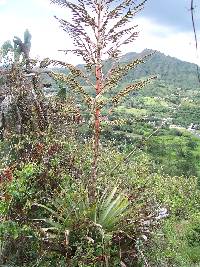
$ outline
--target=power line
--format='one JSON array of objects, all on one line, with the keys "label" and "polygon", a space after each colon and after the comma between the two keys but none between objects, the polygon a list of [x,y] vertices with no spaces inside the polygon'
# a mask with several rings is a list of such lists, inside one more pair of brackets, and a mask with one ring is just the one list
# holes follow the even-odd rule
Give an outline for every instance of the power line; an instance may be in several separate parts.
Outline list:
[{"label": "power line", "polygon": [[[196,50],[197,58],[199,58],[198,53],[198,42],[196,29],[194,15],[194,0],[191,0],[191,5],[190,9],[191,13],[192,25],[194,34],[195,42],[195,46]],[[198,64],[196,64],[197,70],[197,75],[199,83],[200,83],[200,72]]]}]

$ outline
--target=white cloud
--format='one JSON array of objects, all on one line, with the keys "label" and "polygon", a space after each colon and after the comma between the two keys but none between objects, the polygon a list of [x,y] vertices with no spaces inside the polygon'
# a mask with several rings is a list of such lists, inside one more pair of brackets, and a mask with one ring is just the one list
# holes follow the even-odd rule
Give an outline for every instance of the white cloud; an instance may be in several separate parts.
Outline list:
[{"label": "white cloud", "polygon": [[2,6],[7,4],[7,0],[0,0],[0,6]]},{"label": "white cloud", "polygon": [[30,0],[28,1],[33,1],[36,7],[37,5],[37,8],[42,9],[43,9],[44,12],[50,16],[48,17],[52,16],[51,17],[55,15],[59,17],[66,17],[66,15],[67,15],[69,19],[69,11],[64,7],[62,7],[56,4],[53,4],[49,1],[51,0]]},{"label": "white cloud", "polygon": [[[6,27],[0,27],[0,46],[7,40],[12,40],[14,36],[18,36],[23,39],[23,34],[26,29],[29,29],[32,35],[32,42],[31,55],[34,57],[41,57],[39,58],[49,57],[61,60],[67,61],[72,61],[71,57],[67,56],[63,53],[58,51],[58,49],[67,49],[72,46],[72,42],[67,35],[63,30],[59,28],[59,24],[50,12],[44,12],[44,17],[37,17],[36,15],[28,16],[18,16],[18,14],[4,14],[0,16],[0,25],[4,25],[6,20]],[[73,58],[74,63],[77,64],[81,61],[76,58]],[[45,0],[47,4],[43,4],[43,7],[48,8],[48,1]],[[33,0],[39,2],[38,0]],[[66,16],[66,9],[65,14]]]},{"label": "white cloud", "polygon": [[[28,28],[32,35],[32,56],[48,57],[55,58],[77,64],[82,60],[72,55],[66,56],[61,52],[58,52],[58,49],[68,49],[72,48],[72,41],[67,34],[59,28],[59,24],[53,17],[54,14],[62,18],[67,19],[69,18],[69,13],[66,9],[58,7],[55,5],[49,5],[49,0],[33,0],[35,7],[43,9],[44,16],[37,16],[36,10],[30,10],[30,16],[19,16],[16,11],[14,15],[3,13],[0,17],[0,25],[5,25],[6,21],[6,27],[0,27],[0,46],[5,41],[9,39],[12,40],[14,35],[23,37],[23,33],[26,28]],[[194,38],[192,32],[176,32],[171,28],[160,25],[148,19],[142,18],[138,18],[135,22],[141,30],[140,34],[137,40],[130,45],[125,47],[123,51],[124,53],[134,51],[139,52],[146,48],[156,49],[168,55],[174,56],[186,61],[194,62],[200,64],[196,58],[194,42]],[[6,0],[0,0],[1,3]]]},{"label": "white cloud", "polygon": [[134,51],[138,52],[146,48],[154,49],[162,52],[166,54],[171,56],[176,57],[182,60],[196,63],[200,65],[200,62],[196,54],[194,42],[194,37],[192,32],[179,32],[173,31],[173,28],[168,27],[157,24],[148,19],[141,18],[136,21],[140,26],[141,31],[139,36],[137,40],[130,46],[126,47],[126,51]]}]

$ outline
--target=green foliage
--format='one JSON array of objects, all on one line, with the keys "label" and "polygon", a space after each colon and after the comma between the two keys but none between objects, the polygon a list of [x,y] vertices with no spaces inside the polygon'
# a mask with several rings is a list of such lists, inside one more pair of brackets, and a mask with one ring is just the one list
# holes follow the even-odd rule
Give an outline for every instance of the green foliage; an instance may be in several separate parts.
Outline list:
[{"label": "green foliage", "polygon": [[163,233],[159,233],[158,235],[155,235],[153,241],[150,253],[151,262],[157,266],[163,265],[166,266],[173,264],[173,266],[189,267],[190,266],[197,266],[200,260],[199,251],[200,247],[199,236],[200,238],[199,231],[199,214],[192,215],[186,220],[181,221],[176,218],[171,219],[163,225]]},{"label": "green foliage", "polygon": [[[7,64],[11,64],[11,62],[15,62],[16,63],[20,61],[20,57],[22,56],[27,60],[29,59],[29,55],[31,47],[31,35],[29,31],[27,29],[24,33],[24,42],[18,37],[15,36],[13,40],[13,45],[9,40],[4,43],[1,48],[1,55],[3,59],[4,62],[2,63]],[[13,56],[12,58],[11,54],[13,54]],[[9,62],[6,61],[11,61]],[[10,53],[10,56],[9,54]]]},{"label": "green foliage", "polygon": [[[70,51],[84,58],[88,66],[78,68],[62,62],[48,59],[41,61],[39,71],[44,71],[48,65],[61,66],[66,70],[57,69],[48,71],[49,77],[55,79],[59,91],[55,97],[46,98],[38,74],[32,80],[25,74],[33,68],[29,59],[31,36],[27,30],[24,34],[24,40],[14,37],[14,48],[10,42],[6,42],[2,48],[2,56],[9,56],[9,52],[15,53],[11,72],[0,78],[14,95],[14,107],[10,115],[13,124],[6,128],[5,137],[0,143],[0,211],[1,215],[0,236],[0,265],[21,267],[40,266],[106,267],[111,266],[191,266],[200,262],[199,251],[200,247],[199,208],[200,194],[198,177],[200,173],[199,157],[200,145],[197,131],[188,133],[186,129],[191,123],[199,125],[199,96],[197,91],[191,88],[196,82],[190,83],[194,77],[194,65],[187,64],[151,51],[143,51],[137,60],[136,54],[128,54],[120,58],[120,64],[108,70],[108,66],[119,54],[119,47],[114,47],[120,37],[129,34],[122,44],[126,44],[133,41],[137,35],[134,27],[121,30],[134,14],[141,9],[146,1],[131,5],[129,10],[130,1],[122,1],[121,5],[107,0],[108,5],[112,3],[113,10],[107,10],[107,17],[98,31],[103,32],[106,42],[102,42],[102,49],[98,44],[93,44],[83,26],[84,22],[95,32],[95,20],[86,7],[85,2],[94,10],[94,1],[78,1],[79,5],[61,0],[51,1],[70,8],[74,16],[72,23],[63,20],[59,20],[63,29],[70,33],[79,48]],[[104,116],[100,117],[95,122],[102,125],[103,139],[94,164],[94,152],[91,140],[91,126],[94,122],[90,120],[90,115],[101,108]],[[104,53],[112,57],[102,66],[97,54],[111,44],[111,48]],[[92,90],[96,75],[96,81],[102,78],[102,91],[96,95]],[[161,76],[154,85],[136,94],[136,89],[144,87],[155,78],[155,72]],[[91,170],[96,169],[94,197],[91,202]],[[72,95],[78,93],[89,107],[89,112],[81,100],[75,101]],[[106,30],[109,19],[119,19],[110,30]],[[153,60],[145,67],[140,67],[149,54]],[[113,109],[128,93],[130,97],[115,109]],[[167,121],[166,126],[158,132],[155,127]],[[168,126],[173,123],[182,125],[182,130],[176,126],[170,130]],[[20,122],[21,132],[17,132],[16,122]],[[86,75],[89,68],[95,75]],[[96,7],[101,12],[102,1]],[[137,78],[150,75],[146,80]],[[98,67],[103,71],[98,77]],[[184,75],[187,75],[187,81],[183,82]],[[25,59],[20,61],[21,53]],[[183,90],[175,86],[184,86]],[[73,92],[68,91],[67,84]],[[34,91],[36,97],[30,95]],[[111,92],[112,87],[117,90]]]},{"label": "green foliage", "polygon": [[158,165],[162,166],[162,170],[170,175],[182,175],[189,176],[193,175],[199,177],[199,149],[200,143],[199,139],[183,131],[182,133],[180,130],[175,131],[171,130],[172,131],[166,131],[158,136],[153,137],[148,143],[148,151],[152,156],[153,160],[155,160]]},{"label": "green foliage", "polygon": [[[72,140],[70,142],[62,140],[58,149],[52,155],[52,140],[48,139],[43,152],[28,162],[22,163],[16,168],[13,174],[13,180],[9,182],[4,181],[2,187],[4,194],[1,203],[1,212],[3,216],[3,221],[1,234],[2,250],[2,259],[8,264],[17,266],[35,264],[46,267],[51,262],[63,266],[99,266],[117,266],[122,262],[128,266],[145,261],[140,252],[142,250],[149,262],[149,253],[153,251],[152,242],[152,236],[164,231],[163,224],[156,220],[160,208],[166,207],[171,217],[179,221],[188,219],[191,214],[195,214],[198,201],[198,191],[196,187],[196,180],[191,178],[164,176],[158,173],[154,173],[154,167],[146,155],[140,153],[128,162],[120,164],[119,168],[112,172],[113,168],[122,160],[123,155],[111,147],[103,150],[100,168],[100,175],[97,182],[97,201],[91,205],[88,198],[87,177],[91,164],[91,147],[87,144],[81,145]],[[16,242],[21,242],[16,249],[12,249],[12,258],[8,248],[8,243],[10,247],[16,246]],[[151,223],[146,226],[142,224],[151,218]],[[28,245],[32,251],[25,250]],[[189,235],[190,240],[197,238]],[[174,246],[174,253],[178,252]],[[18,217],[23,218],[19,222]],[[142,237],[147,236],[147,240]],[[164,242],[168,242],[165,238]]]},{"label": "green foliage", "polygon": [[[146,62],[144,66],[139,66],[134,70],[129,72],[125,80],[128,82],[139,78],[146,75],[146,74],[151,75],[157,74],[159,77],[160,88],[156,88],[157,93],[160,94],[160,90],[162,90],[162,82],[164,82],[164,85],[171,86],[175,88],[180,87],[183,89],[188,88],[198,88],[199,84],[198,79],[196,73],[196,68],[195,64],[190,63],[182,61],[173,57],[167,56],[157,50],[151,58],[151,59]],[[154,52],[150,49],[146,49],[139,54],[134,52],[124,54],[119,62],[124,63],[130,62],[134,58],[141,57],[146,54]],[[151,94],[151,91],[148,92]]]},{"label": "green foliage", "polygon": [[4,42],[4,43],[1,48],[1,56],[4,57],[10,52],[13,52],[13,47],[11,43],[11,41],[7,40],[9,41]]}]

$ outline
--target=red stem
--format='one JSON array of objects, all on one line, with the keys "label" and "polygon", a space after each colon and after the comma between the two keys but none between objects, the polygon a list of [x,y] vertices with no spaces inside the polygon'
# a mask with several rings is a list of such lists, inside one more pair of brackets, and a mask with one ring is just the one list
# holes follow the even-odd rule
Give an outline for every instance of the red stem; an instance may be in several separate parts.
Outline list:
[{"label": "red stem", "polygon": [[[93,156],[92,173],[90,189],[90,198],[92,202],[95,200],[96,185],[96,181],[98,165],[99,150],[100,136],[100,116],[101,116],[100,112],[100,108],[96,106],[94,112],[94,144],[93,151],[94,155]],[[100,31],[101,27],[101,3],[99,3],[98,6],[98,27],[96,39],[97,40],[97,44],[96,65],[95,69],[96,83],[96,96],[101,92],[102,88],[102,76],[101,55],[101,35]]]}]

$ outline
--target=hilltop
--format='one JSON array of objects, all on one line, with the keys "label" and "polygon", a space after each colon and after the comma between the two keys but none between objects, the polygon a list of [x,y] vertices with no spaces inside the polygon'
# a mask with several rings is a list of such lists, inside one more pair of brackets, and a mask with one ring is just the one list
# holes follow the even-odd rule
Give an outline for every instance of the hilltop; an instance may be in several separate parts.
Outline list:
[{"label": "hilltop", "polygon": [[[182,61],[174,57],[168,56],[158,51],[155,51],[155,54],[148,59],[145,64],[140,65],[134,70],[130,70],[129,74],[126,79],[130,81],[136,79],[140,78],[142,76],[158,74],[158,80],[163,81],[167,84],[179,87],[188,88],[200,87],[198,80],[197,75],[196,65],[188,62]],[[144,55],[152,53],[154,51],[149,49],[145,49],[140,53],[131,52],[126,54],[121,57],[120,63],[125,63],[129,62],[133,59],[142,57]]]}]

